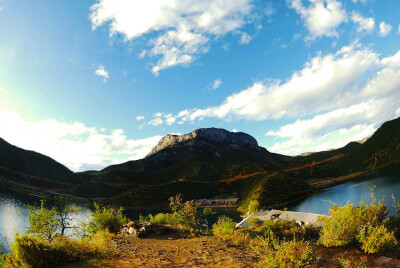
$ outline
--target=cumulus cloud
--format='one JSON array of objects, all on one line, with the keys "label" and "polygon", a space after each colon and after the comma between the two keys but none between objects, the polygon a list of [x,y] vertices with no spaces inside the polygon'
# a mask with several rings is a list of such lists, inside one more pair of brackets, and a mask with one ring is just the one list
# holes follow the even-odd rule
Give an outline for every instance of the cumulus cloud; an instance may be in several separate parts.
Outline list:
[{"label": "cumulus cloud", "polygon": [[148,122],[148,126],[149,125],[157,126],[163,124],[163,120],[160,118],[156,118],[152,119],[152,120]]},{"label": "cumulus cloud", "polygon": [[208,52],[211,39],[225,35],[239,29],[249,22],[252,9],[251,0],[213,0],[193,1],[185,0],[167,1],[149,0],[145,1],[111,0],[98,0],[96,4],[92,5],[90,17],[93,29],[108,23],[110,28],[110,35],[121,34],[128,40],[133,40],[152,33],[148,51],[142,52],[140,56],[148,55],[159,58],[152,68],[152,72],[157,75],[160,71],[173,66],[185,66],[191,63],[201,54]]},{"label": "cumulus cloud", "polygon": [[109,165],[142,158],[157,144],[162,136],[156,136],[143,139],[129,139],[124,133],[122,129],[113,130],[107,134],[102,133],[96,127],[88,127],[82,123],[78,122],[70,123],[64,123],[53,119],[37,121],[30,121],[25,119],[18,114],[12,112],[0,111],[0,125],[8,127],[0,128],[0,136],[10,143],[22,148],[35,151],[49,156],[71,169],[75,171],[81,171],[91,169],[100,169]]},{"label": "cumulus cloud", "polygon": [[214,90],[218,89],[221,85],[222,84],[222,80],[221,79],[217,79],[213,82],[212,89]]},{"label": "cumulus cloud", "polygon": [[136,119],[138,121],[145,119],[144,118],[144,116],[140,115],[141,116],[137,116]]},{"label": "cumulus cloud", "polygon": [[319,54],[304,65],[303,69],[294,73],[289,79],[283,82],[273,79],[257,82],[246,89],[227,97],[221,105],[202,109],[197,108],[182,111],[175,116],[183,122],[199,120],[212,117],[228,120],[234,118],[238,119],[257,120],[277,119],[284,117],[298,117],[315,113],[355,101],[353,94],[357,89],[356,85],[361,82],[367,72],[375,69],[380,61],[377,54],[370,50],[357,44],[341,48],[337,53],[323,56]]},{"label": "cumulus cloud", "polygon": [[384,37],[388,35],[391,31],[392,30],[392,26],[390,24],[386,24],[383,20],[379,25],[379,31],[380,35]]},{"label": "cumulus cloud", "polygon": [[95,72],[96,75],[102,77],[103,77],[103,82],[106,82],[109,77],[109,75],[108,71],[106,71],[104,66],[102,65],[101,64]]},{"label": "cumulus cloud", "polygon": [[339,37],[337,29],[342,23],[347,21],[347,14],[342,5],[341,2],[334,0],[308,0],[309,4],[308,7],[304,5],[303,0],[288,0],[289,7],[295,10],[301,17],[304,22],[306,27],[309,32],[309,36],[306,38],[311,40],[322,37]]},{"label": "cumulus cloud", "polygon": [[211,118],[216,118],[228,121],[233,119],[260,120],[278,119],[282,118],[289,119],[306,117],[279,129],[270,131],[268,135],[276,138],[276,144],[268,149],[279,153],[294,154],[307,151],[314,151],[342,146],[353,140],[359,140],[372,134],[381,123],[396,117],[400,116],[400,91],[400,51],[389,57],[383,58],[369,48],[355,43],[340,49],[335,53],[325,55],[319,54],[306,63],[302,69],[296,72],[284,82],[273,79],[257,82],[245,89],[226,98],[221,105],[201,109],[197,108],[184,110],[173,116],[178,124]]},{"label": "cumulus cloud", "polygon": [[355,23],[357,24],[357,32],[362,33],[373,33],[375,28],[375,21],[373,17],[367,18],[363,17],[361,14],[353,11],[352,14],[351,20]]}]

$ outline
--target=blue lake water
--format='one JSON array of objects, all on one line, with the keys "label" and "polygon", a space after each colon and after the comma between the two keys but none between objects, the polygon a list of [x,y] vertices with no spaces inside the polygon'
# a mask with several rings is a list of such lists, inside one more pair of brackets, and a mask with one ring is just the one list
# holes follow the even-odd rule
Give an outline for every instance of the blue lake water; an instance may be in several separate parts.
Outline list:
[{"label": "blue lake water", "polygon": [[367,203],[371,202],[370,191],[370,187],[375,184],[374,194],[377,200],[383,200],[389,209],[389,213],[392,214],[395,212],[394,202],[392,198],[392,194],[395,198],[396,202],[400,200],[400,173],[392,170],[391,174],[387,174],[375,176],[362,177],[356,180],[337,185],[326,189],[315,194],[300,202],[289,207],[289,210],[305,212],[310,212],[320,214],[328,214],[329,209],[332,205],[332,202],[344,205],[347,203],[351,203],[358,205],[362,199]]}]

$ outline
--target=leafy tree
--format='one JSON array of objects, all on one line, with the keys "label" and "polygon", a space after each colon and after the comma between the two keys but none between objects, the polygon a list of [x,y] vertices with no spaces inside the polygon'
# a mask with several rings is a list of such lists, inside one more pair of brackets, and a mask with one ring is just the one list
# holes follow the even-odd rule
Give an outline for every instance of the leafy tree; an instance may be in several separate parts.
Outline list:
[{"label": "leafy tree", "polygon": [[65,235],[65,231],[68,229],[78,229],[79,227],[72,224],[74,223],[76,214],[82,209],[76,206],[68,205],[63,209],[60,207],[53,206],[51,209],[45,208],[45,201],[41,199],[41,204],[40,208],[28,205],[27,209],[28,215],[29,227],[27,233],[33,234],[41,237],[45,239],[50,240],[57,234],[61,235]]}]

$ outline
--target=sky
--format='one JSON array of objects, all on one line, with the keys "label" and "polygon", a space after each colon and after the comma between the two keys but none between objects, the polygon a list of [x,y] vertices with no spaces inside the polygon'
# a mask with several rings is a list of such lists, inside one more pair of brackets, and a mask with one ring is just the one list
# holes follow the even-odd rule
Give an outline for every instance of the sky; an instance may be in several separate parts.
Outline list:
[{"label": "sky", "polygon": [[17,146],[50,156],[74,171],[99,170],[109,165],[142,158],[167,134],[185,134],[199,128],[212,127],[247,133],[255,137],[260,145],[273,152],[289,155],[339,148],[350,142],[370,137],[383,122],[400,117],[400,0],[178,0],[90,0],[68,1],[40,0],[0,0],[0,137]]}]

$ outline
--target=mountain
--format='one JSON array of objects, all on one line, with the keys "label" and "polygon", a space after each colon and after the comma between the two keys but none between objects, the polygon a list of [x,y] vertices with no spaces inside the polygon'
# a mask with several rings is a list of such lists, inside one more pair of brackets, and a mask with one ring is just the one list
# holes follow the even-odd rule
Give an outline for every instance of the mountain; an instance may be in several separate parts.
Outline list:
[{"label": "mountain", "polygon": [[245,133],[238,133],[216,128],[203,128],[184,135],[166,135],[144,159],[132,161],[110,166],[100,171],[74,173],[47,156],[18,148],[0,139],[0,176],[14,182],[31,187],[50,188],[61,192],[89,198],[107,198],[106,202],[142,209],[159,208],[167,204],[167,198],[181,192],[186,199],[207,198],[218,196],[238,196],[243,207],[252,199],[256,199],[265,207],[276,207],[307,196],[315,190],[309,185],[328,180],[334,181],[356,176],[384,167],[400,164],[400,118],[385,123],[364,143],[352,142],[342,148],[292,157],[272,153],[259,146],[255,138]]},{"label": "mountain", "polygon": [[299,156],[290,159],[287,164],[282,167],[285,172],[293,176],[306,179],[315,178],[328,178],[346,176],[353,174],[363,173],[371,171],[396,164],[400,162],[400,117],[383,124],[371,137],[361,144],[357,142],[352,142],[340,149],[324,152],[315,153],[307,156]]},{"label": "mountain", "polygon": [[22,149],[10,144],[4,140],[0,138],[0,176],[11,180],[15,182],[26,184],[33,186],[58,188],[57,187],[65,188],[65,184],[77,183],[78,182],[77,178],[73,172],[61,164],[49,157],[36,152]]}]

